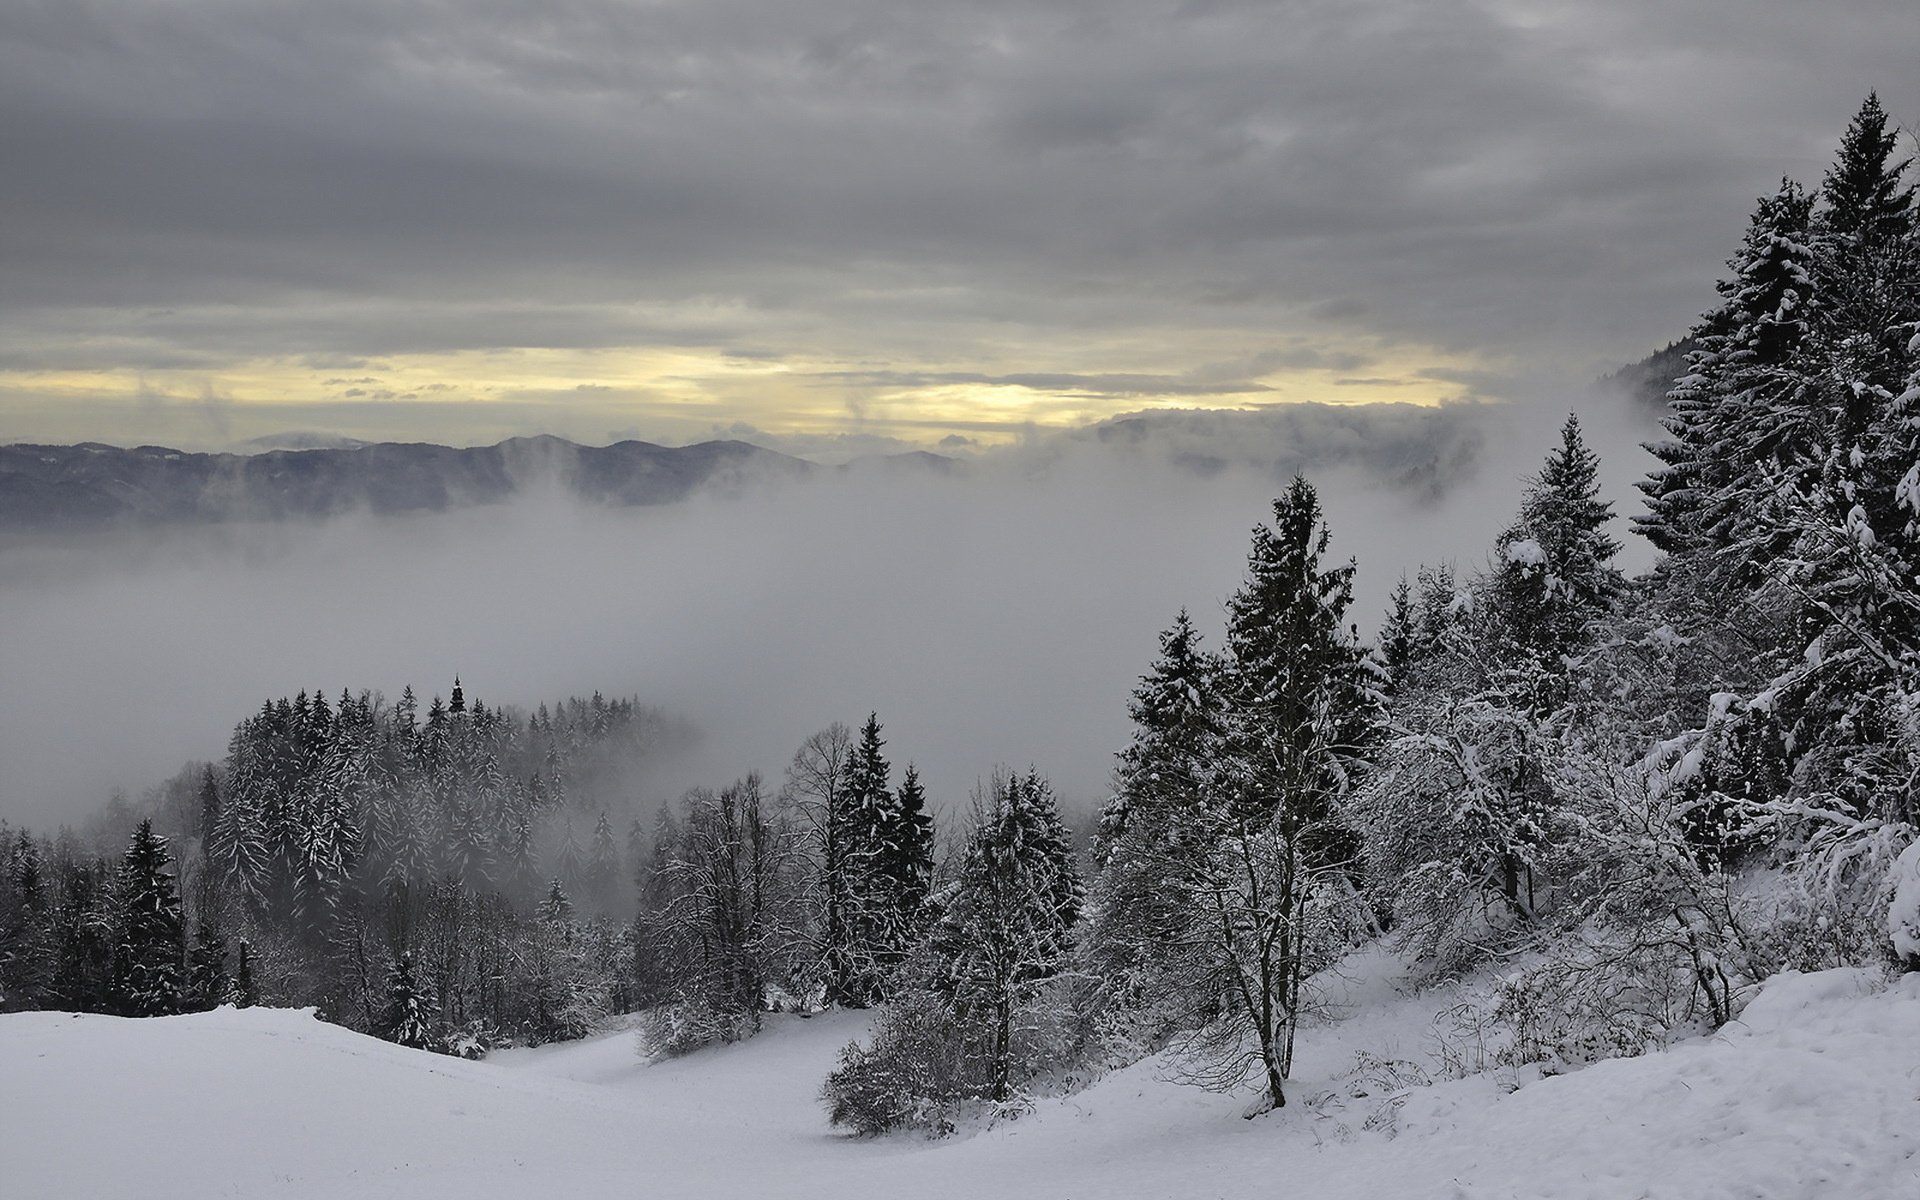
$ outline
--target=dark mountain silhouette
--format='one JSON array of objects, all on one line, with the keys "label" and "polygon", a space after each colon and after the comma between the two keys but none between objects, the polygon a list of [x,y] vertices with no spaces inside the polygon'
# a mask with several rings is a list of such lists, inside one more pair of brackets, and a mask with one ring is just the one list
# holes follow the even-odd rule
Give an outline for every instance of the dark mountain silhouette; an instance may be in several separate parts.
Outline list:
[{"label": "dark mountain silhouette", "polygon": [[738,441],[714,441],[676,448],[635,441],[594,448],[543,435],[474,448],[388,443],[241,454],[190,453],[152,445],[126,449],[96,443],[62,446],[19,444],[0,447],[0,529],[19,530],[315,518],[356,511],[390,514],[439,511],[504,501],[529,488],[553,485],[589,501],[614,505],[652,505],[676,502],[704,488],[738,489],[760,479],[791,479],[816,473],[814,464]]}]

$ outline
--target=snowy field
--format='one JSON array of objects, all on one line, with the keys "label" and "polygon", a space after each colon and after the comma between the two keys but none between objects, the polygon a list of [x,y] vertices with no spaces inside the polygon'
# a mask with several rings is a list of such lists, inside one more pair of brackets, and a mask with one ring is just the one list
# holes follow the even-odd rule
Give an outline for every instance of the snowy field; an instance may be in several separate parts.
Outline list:
[{"label": "snowy field", "polygon": [[1304,1031],[1290,1108],[1249,1122],[1237,1118],[1246,1102],[1168,1083],[1151,1060],[988,1131],[932,1143],[914,1136],[861,1142],[831,1132],[813,1095],[841,1045],[864,1030],[862,1014],[777,1019],[753,1041],[650,1066],[626,1033],[466,1062],[397,1047],[285,1010],[236,1010],[144,1020],[34,1012],[0,1017],[0,1194],[10,1200],[80,1197],[928,1197],[1283,1197],[1606,1198],[1920,1198],[1920,974],[1883,986],[1862,970],[1775,978],[1733,1026],[1665,1052],[1525,1083],[1492,1074],[1404,1089],[1353,1068],[1361,1050],[1434,1068],[1435,1020],[1448,995],[1401,996],[1383,959],[1358,960],[1340,1020]]}]

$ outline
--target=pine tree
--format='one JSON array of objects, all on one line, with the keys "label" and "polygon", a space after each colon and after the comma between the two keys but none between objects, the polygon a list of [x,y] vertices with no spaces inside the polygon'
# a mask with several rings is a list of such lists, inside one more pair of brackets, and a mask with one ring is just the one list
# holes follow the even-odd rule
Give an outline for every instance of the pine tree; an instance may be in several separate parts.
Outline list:
[{"label": "pine tree", "polygon": [[1168,887],[1164,871],[1166,847],[1205,837],[1193,820],[1220,749],[1222,710],[1218,660],[1205,651],[1185,609],[1159,637],[1160,656],[1135,688],[1128,711],[1134,726],[1131,743],[1119,755],[1113,795],[1104,808],[1095,847],[1094,915],[1088,950],[1121,1005],[1133,1006],[1142,1000],[1141,970],[1166,952],[1165,942],[1184,926],[1177,890]]},{"label": "pine tree", "polygon": [[1828,170],[1821,190],[1823,205],[1818,228],[1823,238],[1843,239],[1858,248],[1887,243],[1907,237],[1913,230],[1914,187],[1903,183],[1902,177],[1912,159],[1892,161],[1900,130],[1888,128],[1888,117],[1875,92],[1870,92],[1843,137],[1835,163]]},{"label": "pine tree", "polygon": [[1398,694],[1406,687],[1420,651],[1420,627],[1411,584],[1403,572],[1390,596],[1388,612],[1381,626],[1379,656],[1386,673],[1386,686],[1389,694]]},{"label": "pine tree", "polygon": [[[1164,893],[1135,908],[1138,919],[1115,924],[1109,944],[1119,952],[1094,955],[1112,995],[1124,1006],[1153,1010],[1156,1026],[1187,1030],[1184,1057],[1198,1082],[1236,1088],[1251,1074],[1263,1079],[1267,1107],[1283,1106],[1303,983],[1349,936],[1332,914],[1351,907],[1359,849],[1341,805],[1368,762],[1385,716],[1376,683],[1380,668],[1345,621],[1354,566],[1323,567],[1329,540],[1312,486],[1298,478],[1275,506],[1275,525],[1256,527],[1245,581],[1228,605],[1227,653],[1219,671],[1217,737],[1162,784],[1172,796],[1158,829],[1128,813],[1123,835],[1107,842],[1100,899],[1126,895],[1126,878],[1157,881]],[[1166,642],[1170,658],[1193,658],[1189,633],[1178,627]],[[1148,695],[1156,694],[1162,669],[1147,678]],[[1150,747],[1156,739],[1145,731],[1135,736]]]},{"label": "pine tree", "polygon": [[952,897],[934,941],[948,953],[947,980],[956,1017],[985,1044],[987,1098],[1005,1101],[1011,1094],[1022,1012],[1040,997],[1045,983],[1065,965],[1081,887],[1066,851],[1050,788],[1032,771],[1025,780],[1010,774],[996,777],[963,852]]},{"label": "pine tree", "polygon": [[250,942],[244,936],[239,940],[237,963],[232,994],[235,1006],[241,1008],[258,1006],[261,1000],[254,968],[254,957]]},{"label": "pine tree", "polygon": [[1551,673],[1564,672],[1564,661],[1591,640],[1590,625],[1608,611],[1624,587],[1624,578],[1611,564],[1621,547],[1605,530],[1612,517],[1611,505],[1599,498],[1598,458],[1584,443],[1577,418],[1570,414],[1562,429],[1560,446],[1550,453],[1538,477],[1528,486],[1518,517],[1501,540],[1489,582],[1493,610],[1507,639],[1535,665]]},{"label": "pine tree", "polygon": [[1867,435],[1901,390],[1915,357],[1907,345],[1920,319],[1920,243],[1914,225],[1914,187],[1904,179],[1912,159],[1893,159],[1899,131],[1890,127],[1876,96],[1870,94],[1844,135],[1812,222],[1813,259],[1822,301],[1814,326],[1813,349],[1824,406],[1830,414],[1822,485],[1850,509],[1861,483],[1862,460],[1871,449]]},{"label": "pine tree", "polygon": [[[1363,763],[1377,737],[1384,717],[1376,667],[1347,620],[1355,565],[1322,566],[1331,536],[1321,517],[1316,491],[1300,476],[1274,505],[1274,525],[1256,527],[1245,581],[1228,603],[1227,655],[1222,677],[1226,757],[1232,759],[1236,809],[1250,823],[1275,817],[1287,831],[1312,825],[1324,835],[1330,798],[1345,791],[1349,775]],[[1351,847],[1325,846],[1321,853],[1348,858]]]},{"label": "pine tree", "polygon": [[207,1011],[229,1002],[234,986],[226,971],[226,947],[216,923],[204,912],[196,922],[192,944],[188,958],[186,986],[183,1004],[184,1011]]},{"label": "pine tree", "polygon": [[428,998],[416,978],[413,956],[411,950],[403,952],[394,962],[388,981],[383,1033],[387,1039],[400,1045],[420,1049],[429,1047],[433,1041],[431,1009]]},{"label": "pine tree", "polygon": [[894,887],[896,909],[912,933],[917,931],[920,913],[930,891],[934,870],[935,838],[934,820],[927,807],[927,797],[914,764],[909,762],[896,795],[898,819],[897,834],[889,839],[888,856],[882,869]]},{"label": "pine tree", "polygon": [[210,763],[204,770],[199,796],[200,804],[199,830],[203,846],[210,845],[219,826],[220,808],[220,792]]},{"label": "pine tree", "polygon": [[22,1010],[43,1007],[54,998],[55,969],[57,964],[53,905],[37,843],[23,830],[12,842],[10,863],[0,858],[11,878],[0,879],[0,896],[10,891],[10,904],[0,904],[0,1010]]},{"label": "pine tree", "polygon": [[855,920],[851,930],[850,959],[859,978],[848,980],[843,1002],[871,1003],[883,998],[887,977],[901,964],[921,932],[919,908],[926,895],[932,875],[932,827],[917,773],[912,773],[897,794],[889,789],[890,766],[885,757],[877,714],[870,714],[854,745],[849,761],[845,811],[847,819],[841,838]]},{"label": "pine tree", "polygon": [[890,766],[885,757],[877,714],[871,714],[857,736],[850,756],[840,841],[846,873],[850,916],[846,975],[833,989],[836,1001],[855,1006],[867,1006],[880,999],[885,971],[892,965],[896,902],[884,870],[887,838],[900,825],[890,784]]},{"label": "pine tree", "polygon": [[179,899],[169,867],[171,863],[166,840],[153,832],[151,820],[142,820],[121,863],[118,884],[119,920],[115,953],[116,987],[124,1013],[135,1016],[164,1015],[180,1011],[182,994],[182,965],[185,951]]},{"label": "pine tree", "polygon": [[619,845],[606,814],[601,812],[590,840],[584,870],[584,879],[587,893],[597,911],[606,912],[614,910],[622,873]]},{"label": "pine tree", "polygon": [[574,906],[565,892],[559,879],[555,878],[551,881],[548,893],[540,907],[540,919],[550,922],[563,924],[571,921],[574,914]]},{"label": "pine tree", "polygon": [[1757,202],[1739,253],[1727,262],[1733,274],[1718,285],[1722,303],[1704,315],[1690,336],[1699,346],[1688,358],[1688,371],[1669,392],[1668,439],[1646,446],[1664,464],[1639,485],[1648,498],[1648,512],[1634,520],[1638,530],[1659,548],[1673,554],[1732,545],[1752,529],[1755,516],[1782,479],[1805,468],[1805,451],[1821,417],[1810,379],[1800,359],[1819,300],[1809,233],[1813,199],[1791,179],[1783,179],[1779,190]]}]

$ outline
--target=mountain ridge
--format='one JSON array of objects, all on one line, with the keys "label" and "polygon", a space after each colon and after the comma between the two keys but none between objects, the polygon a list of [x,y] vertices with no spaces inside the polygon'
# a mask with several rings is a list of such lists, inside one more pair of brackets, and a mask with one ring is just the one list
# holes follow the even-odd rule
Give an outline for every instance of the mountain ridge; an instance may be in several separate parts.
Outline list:
[{"label": "mountain ridge", "polygon": [[813,476],[823,469],[813,463],[737,440],[715,440],[674,448],[631,439],[604,446],[586,446],[548,435],[507,439],[489,446],[458,448],[423,442],[381,442],[353,446],[265,450],[254,453],[192,452],[151,445],[122,448],[99,442],[56,445],[21,443],[0,446],[0,529],[37,530],[329,517],[359,510],[386,515],[439,511],[508,501],[530,487],[552,481],[584,500],[618,506],[671,504],[704,489],[737,490],[759,480],[789,480]]}]

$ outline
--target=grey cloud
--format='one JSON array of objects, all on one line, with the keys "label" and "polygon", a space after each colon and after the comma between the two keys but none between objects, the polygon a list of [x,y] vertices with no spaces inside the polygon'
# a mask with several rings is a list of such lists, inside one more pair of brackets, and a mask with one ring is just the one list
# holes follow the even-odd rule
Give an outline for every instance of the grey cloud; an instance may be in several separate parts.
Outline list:
[{"label": "grey cloud", "polygon": [[[1884,0],[1819,4],[1584,0],[1514,20],[1475,0],[1261,3],[1059,0],[908,5],[870,0],[681,0],[636,7],[603,0],[449,6],[408,0],[208,0],[165,6],[107,2],[13,4],[0,13],[0,206],[0,363],[171,366],[264,347],[340,360],[471,345],[804,344],[821,329],[855,330],[896,361],[895,343],[970,348],[997,331],[1145,333],[1179,346],[1181,330],[1232,331],[1252,344],[1289,321],[1314,318],[1387,339],[1519,357],[1573,357],[1579,379],[1671,339],[1705,302],[1750,201],[1784,171],[1813,180],[1864,87],[1877,82],[1895,116],[1920,117],[1911,69],[1920,28]],[[746,321],[655,328],[625,306],[723,299]]]}]

